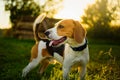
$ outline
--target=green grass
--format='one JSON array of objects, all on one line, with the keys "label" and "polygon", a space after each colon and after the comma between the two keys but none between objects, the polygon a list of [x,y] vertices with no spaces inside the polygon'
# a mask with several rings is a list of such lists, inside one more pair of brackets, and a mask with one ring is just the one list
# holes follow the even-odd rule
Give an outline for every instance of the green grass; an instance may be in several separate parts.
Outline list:
[{"label": "green grass", "polygon": [[[35,42],[32,40],[21,40],[13,38],[2,38],[4,37],[0,38],[0,80],[62,80],[62,69],[60,64],[52,65],[52,64],[49,66],[44,74],[40,76],[37,72],[37,71],[39,67],[38,67],[33,70],[24,78],[21,77],[22,69],[28,64],[30,56],[30,50],[32,46],[33,46]],[[88,68],[86,76],[86,80],[120,80],[120,43],[119,41],[109,40],[99,40],[89,39],[90,60],[90,61],[87,67]],[[70,76],[70,80],[79,80],[78,77],[79,76],[77,72],[77,70],[73,71],[71,71]]]}]

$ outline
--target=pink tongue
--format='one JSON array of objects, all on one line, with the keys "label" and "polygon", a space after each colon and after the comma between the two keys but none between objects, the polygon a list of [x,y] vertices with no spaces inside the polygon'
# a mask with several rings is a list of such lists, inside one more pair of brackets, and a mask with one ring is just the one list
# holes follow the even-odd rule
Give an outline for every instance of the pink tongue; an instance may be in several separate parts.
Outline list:
[{"label": "pink tongue", "polygon": [[62,38],[58,40],[52,40],[49,44],[49,46],[53,46],[51,45],[55,46],[64,41],[64,38]]},{"label": "pink tongue", "polygon": [[58,40],[52,40],[49,45],[49,46],[53,46],[51,45],[55,46],[59,44],[61,42]]}]

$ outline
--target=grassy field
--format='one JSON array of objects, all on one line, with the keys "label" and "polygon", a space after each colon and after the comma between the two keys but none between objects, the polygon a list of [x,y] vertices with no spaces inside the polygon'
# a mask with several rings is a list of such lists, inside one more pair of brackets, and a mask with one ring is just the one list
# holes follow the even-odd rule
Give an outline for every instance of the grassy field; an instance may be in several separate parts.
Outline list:
[{"label": "grassy field", "polygon": [[[40,76],[37,72],[38,68],[38,67],[31,71],[26,77],[27,78],[22,78],[21,75],[22,69],[28,64],[30,56],[30,50],[32,46],[35,42],[32,40],[22,40],[11,38],[0,38],[0,80],[62,80],[62,74],[61,65],[59,64],[53,65],[51,64],[43,75]],[[89,39],[90,58],[90,61],[87,67],[87,69],[86,80],[120,80],[120,41],[112,40],[95,40]],[[79,80],[78,77],[79,76],[77,72],[77,70],[73,71],[71,71],[70,76],[70,80]]]}]

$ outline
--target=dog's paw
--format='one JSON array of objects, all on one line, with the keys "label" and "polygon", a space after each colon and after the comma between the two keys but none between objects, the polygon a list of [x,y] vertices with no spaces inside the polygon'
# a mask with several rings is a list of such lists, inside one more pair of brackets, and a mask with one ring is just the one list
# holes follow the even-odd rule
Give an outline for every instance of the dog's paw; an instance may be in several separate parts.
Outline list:
[{"label": "dog's paw", "polygon": [[24,68],[22,72],[22,77],[25,77],[26,76],[28,72],[27,68]]}]

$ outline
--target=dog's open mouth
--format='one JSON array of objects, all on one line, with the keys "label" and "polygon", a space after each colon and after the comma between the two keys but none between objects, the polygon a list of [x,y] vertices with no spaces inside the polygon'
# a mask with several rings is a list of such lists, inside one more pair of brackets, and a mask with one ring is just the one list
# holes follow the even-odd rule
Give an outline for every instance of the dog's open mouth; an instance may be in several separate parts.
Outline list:
[{"label": "dog's open mouth", "polygon": [[56,46],[63,42],[67,39],[67,37],[63,37],[57,40],[51,40],[51,43],[50,41],[49,46]]}]

